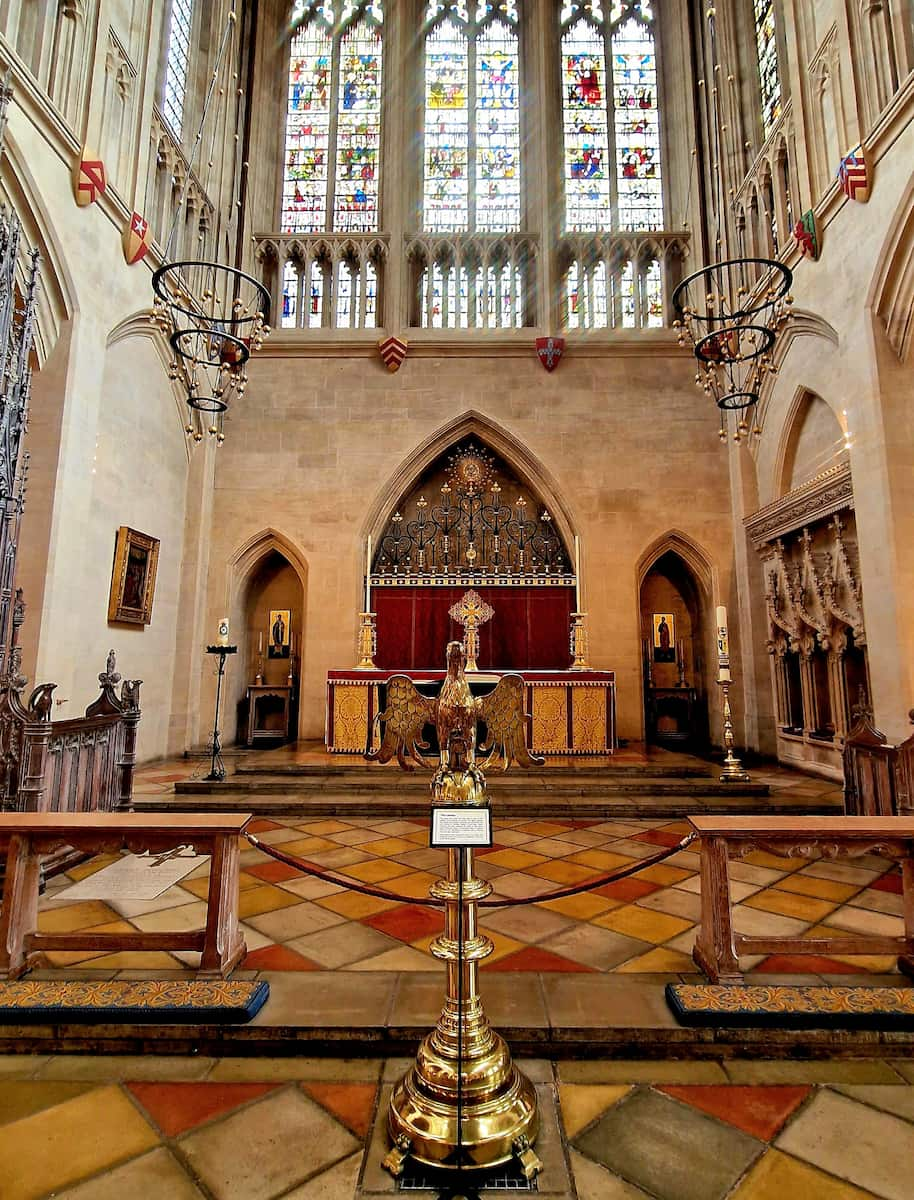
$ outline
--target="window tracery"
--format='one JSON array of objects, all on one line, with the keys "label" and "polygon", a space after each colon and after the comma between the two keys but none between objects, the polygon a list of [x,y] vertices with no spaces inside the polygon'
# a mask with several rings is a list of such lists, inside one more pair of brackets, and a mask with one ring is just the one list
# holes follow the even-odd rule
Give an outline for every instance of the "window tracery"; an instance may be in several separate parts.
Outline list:
[{"label": "window tracery", "polygon": [[565,227],[567,231],[660,230],[664,225],[657,68],[653,4],[645,0],[619,0],[610,6],[608,19],[599,0],[567,0],[561,14],[561,31],[565,206]]},{"label": "window tracery", "polygon": [[512,0],[431,0],[427,5],[424,70],[423,228],[427,232],[511,232],[521,229],[520,98],[520,53],[517,4]]},{"label": "window tracery", "polygon": [[172,0],[169,17],[169,26],[162,108],[162,114],[176,138],[180,141],[182,136],[187,86],[189,53],[194,11],[194,0]]},{"label": "window tracery", "polygon": [[372,232],[378,230],[379,166],[381,128],[382,36],[383,9],[378,0],[344,1],[339,5],[317,2],[297,9],[289,63],[281,221],[282,232]]}]

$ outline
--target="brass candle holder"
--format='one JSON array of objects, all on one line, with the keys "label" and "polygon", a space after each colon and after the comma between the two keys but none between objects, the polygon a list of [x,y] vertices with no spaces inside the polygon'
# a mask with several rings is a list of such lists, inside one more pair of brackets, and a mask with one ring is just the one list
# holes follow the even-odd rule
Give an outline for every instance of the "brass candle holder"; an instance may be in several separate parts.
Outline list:
[{"label": "brass candle holder", "polygon": [[733,753],[734,741],[732,716],[729,698],[729,692],[731,681],[727,679],[718,679],[718,685],[722,690],[723,706],[723,729],[724,745],[726,753],[722,772],[719,778],[721,782],[750,782],[750,776],[743,768],[741,762]]},{"label": "brass candle holder", "polygon": [[[382,1163],[395,1177],[402,1174],[408,1157],[430,1168],[449,1170],[490,1168],[516,1158],[524,1175],[531,1180],[543,1167],[531,1147],[539,1128],[536,1092],[531,1082],[514,1066],[507,1043],[488,1025],[479,991],[479,963],[494,950],[491,940],[477,930],[477,905],[493,891],[489,883],[473,876],[473,849],[465,847],[447,850],[447,877],[431,885],[430,895],[445,902],[444,932],[430,945],[431,954],[447,963],[446,992],[443,1009],[434,1030],[423,1040],[413,1066],[393,1089],[388,1112],[388,1127],[393,1146]],[[454,734],[449,743],[448,763],[439,767],[431,783],[435,805],[488,807],[484,772],[467,760],[463,741]]]},{"label": "brass candle holder", "polygon": [[590,666],[587,660],[588,639],[585,621],[587,614],[583,612],[573,612],[571,616],[571,650],[572,660],[571,670],[589,670]]},{"label": "brass candle holder", "polygon": [[358,649],[359,661],[355,670],[376,670],[374,659],[377,649],[376,614],[372,612],[361,612],[360,617],[360,626],[358,638]]}]

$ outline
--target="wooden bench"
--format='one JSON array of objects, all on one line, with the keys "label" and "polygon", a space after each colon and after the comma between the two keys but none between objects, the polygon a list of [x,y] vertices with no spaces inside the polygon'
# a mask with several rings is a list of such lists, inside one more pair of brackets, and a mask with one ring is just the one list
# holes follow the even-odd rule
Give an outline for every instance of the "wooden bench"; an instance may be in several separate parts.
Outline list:
[{"label": "wooden bench", "polygon": [[[690,823],[699,835],[701,884],[701,924],[693,951],[694,961],[713,982],[740,982],[739,954],[899,954],[898,967],[907,974],[914,975],[914,819],[910,817],[689,817]],[[757,850],[779,856],[833,859],[850,859],[873,853],[902,863],[905,936],[894,937],[858,934],[828,938],[749,936],[733,932],[728,859],[740,858]]]},{"label": "wooden bench", "polygon": [[[96,950],[105,952],[170,950],[201,951],[201,974],[225,977],[247,953],[238,922],[240,844],[239,839],[252,813],[177,814],[169,815],[119,813],[42,813],[0,814],[0,854],[6,855],[6,881],[0,920],[0,979],[16,979],[31,966],[40,951]],[[162,853],[181,845],[192,845],[197,853],[211,855],[206,927],[199,931],[183,932],[38,933],[37,926],[41,858],[66,845],[86,854],[122,851]]]}]

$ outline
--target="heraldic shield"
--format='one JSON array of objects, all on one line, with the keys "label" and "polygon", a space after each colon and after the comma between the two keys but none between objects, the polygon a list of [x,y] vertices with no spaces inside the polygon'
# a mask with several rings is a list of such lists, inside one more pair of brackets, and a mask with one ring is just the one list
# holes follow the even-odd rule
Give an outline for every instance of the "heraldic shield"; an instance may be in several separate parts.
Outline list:
[{"label": "heraldic shield", "polygon": [[543,366],[547,372],[552,372],[557,366],[563,354],[565,346],[565,338],[551,337],[539,337],[535,341],[536,352]]},{"label": "heraldic shield", "polygon": [[125,259],[128,265],[134,265],[142,260],[148,252],[151,244],[151,234],[148,223],[142,215],[134,211],[129,222],[123,231],[122,242]]}]

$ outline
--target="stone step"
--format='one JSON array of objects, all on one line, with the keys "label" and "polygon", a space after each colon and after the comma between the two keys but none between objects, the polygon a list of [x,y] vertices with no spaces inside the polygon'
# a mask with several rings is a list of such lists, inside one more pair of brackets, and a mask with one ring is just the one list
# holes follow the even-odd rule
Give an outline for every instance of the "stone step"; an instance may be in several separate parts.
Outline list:
[{"label": "stone step", "polygon": [[[752,815],[762,812],[783,815],[838,815],[844,810],[839,802],[770,798],[760,800],[756,795],[738,795],[731,791],[685,796],[568,795],[559,797],[552,794],[504,796],[489,790],[494,815],[507,818],[522,817],[601,820],[619,818],[674,820],[693,814]],[[430,798],[428,792],[412,794],[365,795],[329,791],[306,794],[290,791],[284,794],[224,790],[202,794],[150,795],[133,797],[136,812],[252,812],[259,816],[289,817],[299,820],[332,816],[358,818],[423,818],[429,816]]]},{"label": "stone step", "polygon": [[[489,795],[532,796],[557,799],[565,797],[654,796],[671,796],[768,797],[769,785],[761,783],[722,783],[712,778],[690,779],[657,778],[653,779],[550,777],[493,774],[488,777]],[[306,779],[295,777],[284,780],[272,776],[228,776],[222,783],[192,778],[174,784],[175,795],[296,794],[304,799],[329,792],[351,796],[428,796],[431,776],[425,772],[410,774],[380,772],[370,777],[315,776]]]},{"label": "stone step", "polygon": [[[598,765],[582,760],[580,766],[566,763],[523,770],[516,769],[506,777],[520,780],[534,778],[550,779],[572,777],[576,779],[637,778],[713,778],[710,768],[694,766],[678,767],[672,766],[624,764],[618,766],[610,762]],[[370,778],[373,783],[384,774],[396,773],[401,779],[403,774],[396,766],[337,764],[270,763],[267,759],[250,762],[238,762],[234,774],[240,776],[323,777]],[[493,769],[492,776],[499,774]]]}]

